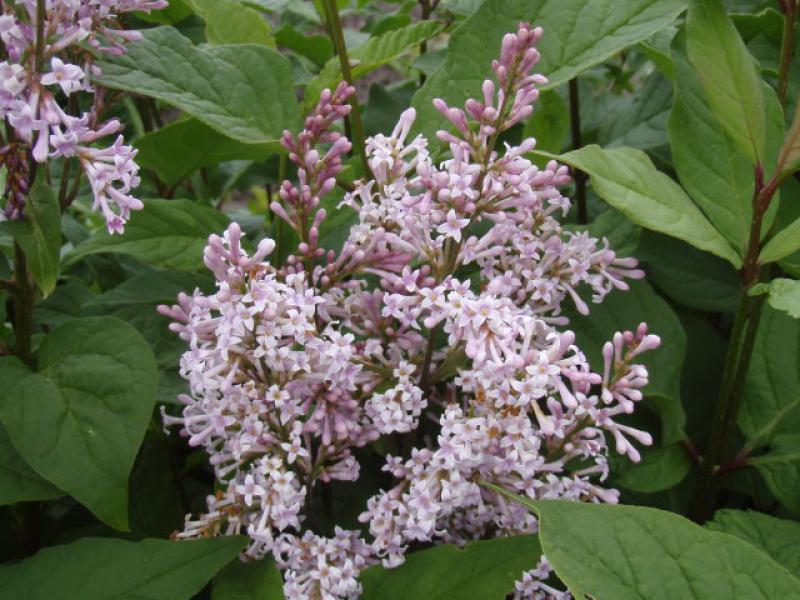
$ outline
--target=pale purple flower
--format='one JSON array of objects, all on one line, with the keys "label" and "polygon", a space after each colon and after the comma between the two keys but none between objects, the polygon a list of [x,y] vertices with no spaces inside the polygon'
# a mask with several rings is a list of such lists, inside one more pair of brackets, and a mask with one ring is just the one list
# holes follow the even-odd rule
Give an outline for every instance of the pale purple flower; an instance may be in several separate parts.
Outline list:
[{"label": "pale purple flower", "polygon": [[452,238],[457,242],[461,242],[461,230],[463,229],[469,224],[470,220],[467,218],[460,219],[454,210],[450,209],[445,217],[444,221],[437,227],[437,231],[442,234],[447,238]]},{"label": "pale purple flower", "polygon": [[59,58],[55,56],[51,60],[51,71],[43,75],[40,80],[43,85],[59,85],[66,95],[70,94],[81,89],[81,81],[84,76],[84,71],[80,66],[65,63]]}]

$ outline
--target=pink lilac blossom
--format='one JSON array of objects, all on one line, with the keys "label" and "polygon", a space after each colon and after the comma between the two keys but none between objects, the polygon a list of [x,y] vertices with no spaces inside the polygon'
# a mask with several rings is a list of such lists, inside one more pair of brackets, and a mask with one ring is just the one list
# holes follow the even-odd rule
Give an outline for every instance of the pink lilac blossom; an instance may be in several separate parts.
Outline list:
[{"label": "pink lilac blossom", "polygon": [[[97,95],[95,105],[78,116],[63,108],[61,99],[79,92],[95,92],[89,80],[101,73],[91,54],[81,46],[110,55],[119,55],[125,52],[125,43],[142,38],[138,32],[118,29],[116,20],[123,12],[159,10],[167,6],[167,0],[49,0],[45,1],[44,40],[37,40],[37,2],[33,0],[4,0],[0,5],[0,38],[5,59],[0,64],[0,118],[5,119],[14,133],[8,144],[19,143],[29,146],[32,157],[38,164],[56,158],[76,158],[88,180],[94,197],[94,209],[103,213],[109,233],[121,233],[132,210],[140,210],[144,205],[130,193],[139,183],[138,166],[134,161],[136,151],[119,134],[110,146],[99,148],[94,144],[101,138],[119,133],[123,125],[116,119],[100,123],[101,95]],[[4,218],[21,219],[24,210],[23,199],[14,194],[5,208]],[[41,47],[43,62],[40,68],[37,64],[37,47]],[[10,155],[7,147],[0,155]]]},{"label": "pink lilac blossom", "polygon": [[[244,558],[258,559],[270,553],[284,573],[286,598],[358,598],[360,571],[373,563],[396,568],[412,544],[451,542],[537,532],[537,519],[521,506],[481,485],[488,481],[532,498],[559,498],[591,502],[618,502],[618,491],[606,487],[611,449],[638,462],[637,445],[651,444],[650,435],[621,422],[635,408],[648,381],[647,369],[636,360],[661,342],[643,323],[634,331],[619,332],[603,347],[603,369],[593,371],[571,331],[560,331],[564,301],[587,314],[586,289],[597,303],[614,289],[627,290],[626,279],[643,277],[634,259],[618,257],[605,241],[564,229],[555,218],[570,208],[560,189],[570,181],[566,168],[553,162],[540,169],[526,157],[534,140],[496,150],[498,134],[530,115],[544,77],[532,74],[541,30],[525,24],[502,40],[501,58],[492,64],[496,80],[483,83],[483,101],[468,100],[463,110],[435,102],[455,131],[437,133],[451,153],[437,164],[431,157],[436,151],[422,135],[409,139],[416,113],[405,111],[393,132],[366,140],[371,179],[358,181],[341,204],[355,210],[357,219],[339,252],[321,246],[320,229],[327,215],[320,202],[334,187],[350,142],[330,128],[348,114],[347,99],[354,91],[347,83],[324,93],[299,135],[284,134],[283,142],[298,170],[298,183],[285,182],[271,212],[295,230],[301,243],[282,266],[268,262],[275,242],[262,239],[251,256],[241,247],[242,232],[234,222],[222,236],[211,235],[204,260],[218,281],[215,294],[182,294],[176,306],[159,308],[190,347],[181,359],[181,372],[191,386],[180,417],[164,413],[165,426],[178,426],[190,445],[206,448],[221,489],[208,499],[208,513],[188,519],[181,537],[244,533],[252,539]],[[314,491],[334,480],[353,481],[362,476],[353,450],[401,436],[416,447],[386,456],[385,472],[397,482],[372,497],[360,517],[364,531],[337,530],[331,538],[318,534],[307,511]],[[516,598],[568,598],[546,582],[552,572],[544,558],[516,584]]]}]

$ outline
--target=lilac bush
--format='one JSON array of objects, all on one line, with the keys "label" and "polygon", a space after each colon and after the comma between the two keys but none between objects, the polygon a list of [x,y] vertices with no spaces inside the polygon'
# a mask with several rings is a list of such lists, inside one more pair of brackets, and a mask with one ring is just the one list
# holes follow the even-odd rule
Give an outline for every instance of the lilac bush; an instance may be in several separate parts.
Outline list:
[{"label": "lilac bush", "polygon": [[800,599],[800,116],[796,61],[800,0],[312,0],[0,0],[0,538],[0,600],[491,600]]}]

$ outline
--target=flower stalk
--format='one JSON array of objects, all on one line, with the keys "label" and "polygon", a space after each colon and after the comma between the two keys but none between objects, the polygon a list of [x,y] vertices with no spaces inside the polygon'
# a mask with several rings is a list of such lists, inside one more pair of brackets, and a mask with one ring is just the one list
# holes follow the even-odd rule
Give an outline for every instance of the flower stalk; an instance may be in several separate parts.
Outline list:
[{"label": "flower stalk", "polygon": [[[343,80],[352,86],[354,81],[344,37],[342,24],[336,0],[322,0],[326,14],[331,38],[337,55],[339,59]],[[355,152],[360,156],[364,169],[365,176],[370,173],[365,147],[365,136],[361,118],[360,107],[357,97],[354,93],[350,100],[351,111],[348,120],[351,130],[351,138]]]},{"label": "flower stalk", "polygon": [[798,10],[798,0],[780,0],[781,9],[784,14],[784,25],[780,56],[778,80],[778,95],[781,105],[785,107],[786,103],[788,87],[788,76],[794,49],[795,35],[796,37],[795,26]]},{"label": "flower stalk", "polygon": [[[569,81],[568,87],[569,93],[569,103],[572,145],[573,150],[579,150],[582,146],[579,87],[577,76]],[[586,174],[577,169],[574,174],[575,184],[575,197],[577,212],[577,220],[578,224],[588,224],[588,219],[586,197]]]},{"label": "flower stalk", "polygon": [[[752,204],[753,215],[748,244],[741,272],[742,284],[737,311],[732,328],[717,405],[706,449],[700,460],[700,473],[689,508],[689,517],[701,524],[712,517],[716,506],[722,475],[731,471],[731,463],[724,462],[731,453],[731,447],[736,429],[738,414],[742,403],[745,385],[764,304],[764,295],[751,296],[748,291],[757,283],[768,276],[767,270],[758,261],[761,244],[761,233],[764,216],[778,187],[778,172],[765,184],[761,165],[755,168],[755,185]],[[733,462],[741,462],[742,458],[737,452]]]}]

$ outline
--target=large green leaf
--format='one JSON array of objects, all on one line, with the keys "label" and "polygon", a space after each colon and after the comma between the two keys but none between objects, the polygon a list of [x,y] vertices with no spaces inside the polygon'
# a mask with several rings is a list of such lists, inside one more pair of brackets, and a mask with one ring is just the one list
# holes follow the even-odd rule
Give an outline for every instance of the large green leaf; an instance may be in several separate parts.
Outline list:
[{"label": "large green leaf", "polygon": [[751,289],[751,294],[755,295],[767,293],[768,297],[768,303],[775,309],[787,313],[792,317],[796,319],[800,319],[800,281],[786,278],[778,278],[773,280],[768,284],[758,284]]},{"label": "large green leaf", "polygon": [[181,109],[225,135],[246,143],[259,144],[278,140],[284,129],[297,129],[300,124],[299,106],[295,97],[290,65],[287,59],[275,50],[259,44],[240,44],[198,48],[172,27],[159,27],[143,31],[144,39],[129,45],[125,56],[108,57],[101,62],[102,74],[97,80],[102,85],[160,99]]},{"label": "large green leaf", "polygon": [[[354,79],[359,78],[397,58],[440,32],[443,28],[440,24],[433,21],[421,21],[400,29],[392,30],[369,39],[366,43],[348,52],[351,64],[351,72]],[[332,89],[342,80],[342,76],[338,57],[333,57],[325,65],[318,75],[307,84],[305,94],[305,109],[310,109],[316,104],[323,89],[327,88]]]},{"label": "large green leaf", "polygon": [[208,42],[215,45],[224,44],[261,44],[275,48],[275,42],[269,22],[258,12],[245,6],[237,0],[188,0],[196,12],[206,23],[206,38]]},{"label": "large green leaf", "polygon": [[456,30],[451,38],[446,59],[415,96],[413,103],[419,114],[417,127],[430,136],[438,129],[448,128],[447,123],[432,105],[433,98],[442,98],[450,104],[462,105],[468,97],[481,97],[481,83],[491,76],[491,61],[498,57],[502,38],[506,33],[516,31],[520,20],[543,26],[545,33],[539,44],[542,59],[536,70],[547,76],[553,88],[571,79],[581,72],[602,62],[624,48],[642,40],[671,23],[686,6],[684,0],[592,0],[488,0]]},{"label": "large green leaf", "polygon": [[650,331],[662,337],[662,344],[659,349],[643,354],[636,359],[647,367],[651,382],[644,391],[646,397],[641,404],[648,406],[662,418],[663,425],[662,444],[671,444],[682,440],[685,417],[680,402],[680,375],[686,349],[686,336],[680,322],[668,304],[654,292],[646,281],[632,281],[628,292],[614,292],[605,298],[602,304],[591,306],[591,312],[587,317],[571,312],[569,326],[576,334],[576,343],[586,355],[595,369],[600,369],[603,363],[602,347],[617,331],[634,330],[642,322],[647,322]]},{"label": "large green leaf", "polygon": [[783,429],[800,431],[800,362],[800,322],[778,311],[765,306],[762,314],[745,385],[744,398],[738,417],[738,423],[751,445],[755,446],[768,444],[775,433]]},{"label": "large green leaf", "polygon": [[154,169],[161,179],[169,185],[175,185],[190,175],[200,167],[235,160],[245,160],[260,161],[281,149],[279,142],[271,142],[254,144],[241,142],[226,136],[199,120],[192,118],[186,118],[170,124],[163,128],[146,134],[135,141],[135,145],[138,150],[137,161],[142,167]]},{"label": "large green leaf", "polygon": [[620,212],[612,208],[608,208],[601,213],[589,224],[585,226],[579,225],[574,227],[578,230],[587,230],[590,235],[599,239],[607,239],[611,247],[617,255],[623,257],[638,256],[638,250],[642,234],[642,228],[635,224]]},{"label": "large green leaf", "polygon": [[185,515],[189,510],[188,499],[182,499],[181,485],[180,477],[175,458],[171,453],[169,441],[163,431],[148,431],[139,453],[130,480],[130,527],[135,536],[167,538],[174,532],[183,528]]},{"label": "large green leaf", "polygon": [[691,469],[691,463],[682,445],[677,443],[670,445],[642,451],[642,461],[638,464],[628,463],[627,467],[622,467],[619,476],[614,479],[615,483],[626,489],[642,493],[653,493],[674,487],[684,479]]},{"label": "large green leaf", "polygon": [[0,232],[11,234],[24,252],[28,267],[43,295],[48,296],[55,288],[58,276],[61,241],[60,223],[61,217],[59,204],[51,188],[38,178],[29,194],[25,212],[26,220],[0,222]]},{"label": "large green leaf", "polygon": [[271,559],[263,560],[246,563],[234,561],[221,570],[214,580],[212,594],[212,600],[284,600],[283,581],[280,572]]},{"label": "large green leaf", "polygon": [[128,477],[154,407],[157,377],[155,360],[148,345],[137,331],[122,321],[110,318],[89,318],[72,320],[58,327],[41,342],[38,355],[39,372],[30,371],[13,357],[0,360],[0,381],[2,388],[0,399],[0,418],[17,450],[37,472],[84,504],[102,520],[119,529],[126,529],[128,521]]},{"label": "large green leaf", "polygon": [[4,427],[0,424],[0,505],[12,504],[18,502],[44,500],[58,497],[64,495],[61,491],[38,475],[25,461],[12,444]]},{"label": "large green leaf", "polygon": [[674,513],[644,507],[585,503],[559,500],[533,501],[509,494],[538,514],[542,548],[550,563],[575,596],[619,600],[707,600],[713,598],[741,598],[771,600],[800,598],[800,581],[768,556],[748,543],[729,535],[707,530]]},{"label": "large green leaf", "polygon": [[614,112],[602,123],[598,132],[598,142],[607,147],[616,147],[627,146],[646,150],[667,145],[666,125],[670,107],[673,100],[673,86],[669,79],[655,71],[645,82],[643,88],[634,95],[629,109]]},{"label": "large green leaf", "polygon": [[619,148],[604,150],[595,144],[554,157],[591,175],[591,183],[598,195],[639,225],[683,240],[700,249],[714,254],[731,262],[738,269],[741,265],[741,258],[695,205],[678,184],[665,174],[658,171],[644,152],[630,148]]},{"label": "large green leaf", "polygon": [[544,151],[557,153],[563,150],[570,128],[570,122],[567,102],[555,90],[544,90],[540,95],[532,117],[525,123],[524,132],[524,137],[534,137],[536,141],[536,148]]},{"label": "large green leaf", "polygon": [[378,565],[363,572],[360,578],[364,588],[363,600],[403,600],[411,598],[430,600],[504,600],[513,590],[515,581],[519,579],[523,571],[535,568],[541,556],[541,550],[536,536],[517,536],[472,542],[462,549],[449,544],[409,554],[401,567],[388,570]]},{"label": "large green leaf", "polygon": [[764,162],[766,143],[766,115],[762,81],[754,61],[719,0],[690,0],[687,21],[687,47],[689,59],[696,70],[706,94],[709,105],[717,120],[736,144],[749,158],[753,165]]},{"label": "large green leaf", "polygon": [[755,466],[763,478],[772,494],[787,508],[795,513],[800,514],[800,437],[795,427],[794,431],[774,434],[770,448],[770,452],[764,455],[748,459],[749,464]]},{"label": "large green leaf", "polygon": [[737,420],[751,448],[768,447],[768,453],[747,460],[760,472],[772,493],[788,508],[800,513],[800,321],[770,307],[764,307],[745,385],[744,400]]},{"label": "large green leaf", "polygon": [[[668,128],[674,165],[681,183],[714,225],[725,237],[739,254],[743,255],[748,242],[752,218],[752,198],[755,181],[753,169],[747,154],[743,152],[728,134],[713,112],[699,78],[686,56],[686,37],[683,32],[674,39],[672,56],[676,66],[675,89],[675,100],[669,119]],[[783,124],[781,108],[773,93],[769,93],[770,116],[769,123],[771,146],[775,146],[782,134]],[[766,222],[765,231],[769,228],[774,212],[770,211]]]},{"label": "large green leaf", "polygon": [[124,254],[135,258],[153,266],[185,271],[201,269],[203,262],[203,249],[210,233],[220,233],[226,226],[229,219],[222,213],[187,200],[144,200],[145,209],[133,215],[123,235],[112,236],[103,232],[98,233],[79,245],[64,257],[65,266],[72,265],[83,257],[95,254]]},{"label": "large green leaf", "polygon": [[780,260],[800,250],[800,217],[781,230],[767,242],[761,251],[758,259],[760,264],[766,264]]},{"label": "large green leaf", "polygon": [[648,231],[643,234],[635,256],[642,261],[649,280],[669,298],[685,306],[703,311],[735,313],[738,303],[738,299],[741,292],[741,283],[739,275],[729,263],[710,254],[699,250],[680,240],[658,233]]},{"label": "large green leaf", "polygon": [[70,544],[45,548],[34,556],[19,563],[0,567],[0,584],[4,597],[29,600],[177,600],[188,600],[201,590],[209,579],[244,548],[246,541],[243,537],[222,537],[212,539],[189,541],[172,541],[149,539],[137,542],[106,538],[85,538]]},{"label": "large green leaf", "polygon": [[101,307],[107,309],[112,309],[135,305],[152,305],[166,303],[173,303],[180,292],[192,293],[197,287],[206,293],[212,292],[214,285],[213,277],[206,273],[192,273],[169,271],[149,271],[126,280],[118,286],[99,295],[94,296],[84,303],[84,307],[89,308]]},{"label": "large green leaf", "polygon": [[317,34],[311,35],[304,34],[289,24],[284,24],[275,33],[275,37],[279,46],[288,48],[304,56],[316,64],[320,67],[324,66],[333,55],[333,45],[329,36],[321,35]]},{"label": "large green leaf", "polygon": [[796,576],[800,576],[800,523],[774,517],[760,512],[725,509],[716,512],[712,521],[706,524],[707,528],[733,535],[750,543],[766,553]]}]

